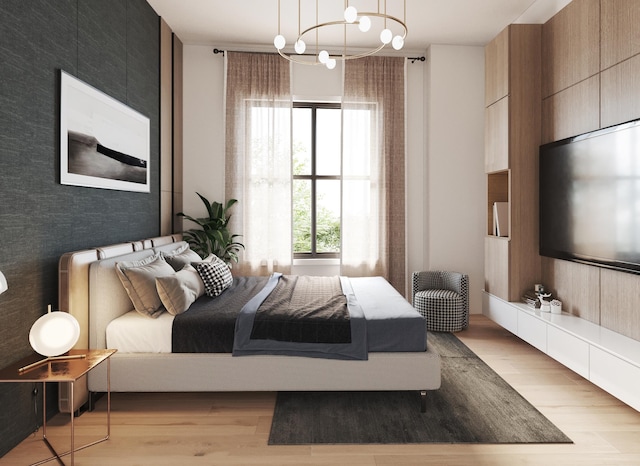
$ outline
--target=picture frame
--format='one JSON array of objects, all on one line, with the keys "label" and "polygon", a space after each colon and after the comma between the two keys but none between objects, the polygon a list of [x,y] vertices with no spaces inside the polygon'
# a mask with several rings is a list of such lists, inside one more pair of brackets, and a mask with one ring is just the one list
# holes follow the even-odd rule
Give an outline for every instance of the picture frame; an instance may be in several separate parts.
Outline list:
[{"label": "picture frame", "polygon": [[60,184],[97,188],[150,193],[150,123],[149,118],[84,82],[61,70],[60,79]]}]

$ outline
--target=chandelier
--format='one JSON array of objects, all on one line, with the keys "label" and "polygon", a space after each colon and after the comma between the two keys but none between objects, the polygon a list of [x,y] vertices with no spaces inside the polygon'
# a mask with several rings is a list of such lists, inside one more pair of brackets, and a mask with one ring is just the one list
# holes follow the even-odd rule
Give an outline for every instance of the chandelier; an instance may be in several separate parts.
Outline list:
[{"label": "chandelier", "polygon": [[[318,6],[319,0],[315,0],[315,23],[302,30],[301,23],[301,0],[298,0],[298,25],[297,36],[293,44],[293,52],[284,52],[287,41],[281,31],[281,0],[278,0],[278,33],[274,39],[274,46],[282,57],[292,62],[308,65],[324,65],[329,69],[335,68],[337,61],[341,61],[360,58],[372,55],[380,51],[389,44],[396,50],[402,50],[407,33],[406,18],[406,0],[402,0],[404,21],[394,16],[387,14],[387,0],[382,0],[384,4],[382,11],[378,0],[377,12],[360,12],[346,0],[344,6],[342,17],[332,21],[318,22]],[[320,45],[320,37],[328,28],[343,27],[341,50],[330,52],[329,47]],[[349,35],[352,41],[365,38],[356,36],[368,34],[369,38],[373,31],[375,35],[376,29],[372,30],[374,23],[380,32],[370,45],[363,48],[348,43],[348,31],[353,30],[356,35]]]}]

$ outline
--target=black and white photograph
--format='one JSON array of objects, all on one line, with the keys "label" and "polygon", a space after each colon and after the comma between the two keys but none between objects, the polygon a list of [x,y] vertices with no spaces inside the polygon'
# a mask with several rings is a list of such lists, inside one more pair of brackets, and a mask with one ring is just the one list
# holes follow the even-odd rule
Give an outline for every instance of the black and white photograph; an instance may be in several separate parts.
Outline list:
[{"label": "black and white photograph", "polygon": [[109,189],[144,192],[150,192],[149,171],[150,146],[149,137],[149,119],[131,108],[65,72],[61,71],[60,137],[61,141],[61,184]]}]

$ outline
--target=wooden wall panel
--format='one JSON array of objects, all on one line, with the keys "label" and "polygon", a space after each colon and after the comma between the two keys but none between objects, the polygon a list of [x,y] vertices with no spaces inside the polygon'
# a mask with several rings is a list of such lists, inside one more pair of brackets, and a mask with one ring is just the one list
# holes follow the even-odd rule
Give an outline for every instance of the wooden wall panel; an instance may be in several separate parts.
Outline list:
[{"label": "wooden wall panel", "polygon": [[485,109],[485,173],[490,173],[508,169],[509,167],[509,97],[504,97]]},{"label": "wooden wall panel", "polygon": [[542,69],[543,74],[542,91],[543,98],[554,94],[598,73],[600,68],[600,0],[574,0],[543,25],[542,52],[544,59]]},{"label": "wooden wall panel", "polygon": [[509,159],[511,174],[510,198],[511,202],[510,215],[511,219],[510,284],[509,300],[514,301],[520,300],[524,292],[532,287],[540,278],[540,258],[538,252],[538,154],[541,137],[541,38],[542,26],[517,24],[511,26],[510,47],[510,62]]},{"label": "wooden wall panel", "polygon": [[161,169],[160,188],[161,192],[160,203],[160,235],[168,235],[172,233],[172,185],[173,181],[172,164],[172,148],[173,144],[172,131],[173,99],[172,94],[173,90],[172,69],[172,31],[166,22],[161,17],[160,22],[160,122],[161,126],[160,137],[160,159]]},{"label": "wooden wall panel", "polygon": [[601,70],[604,70],[633,56],[640,53],[640,0],[601,0]]},{"label": "wooden wall panel", "polygon": [[599,89],[600,77],[596,75],[543,100],[542,105],[542,143],[546,143],[577,135],[600,127],[600,117],[599,106],[600,94]]},{"label": "wooden wall panel", "polygon": [[487,236],[485,239],[485,283],[484,290],[507,301],[509,300],[509,240],[505,238],[500,238]]},{"label": "wooden wall panel", "polygon": [[[637,55],[632,58],[601,72],[601,126],[605,127],[628,121],[634,119],[640,118],[640,97],[640,55]],[[631,96],[636,96],[636,98],[631,98]]]},{"label": "wooden wall panel", "polygon": [[183,114],[184,100],[183,85],[184,81],[183,76],[183,45],[179,38],[174,35],[173,40],[173,107],[174,111],[173,116],[173,233],[183,232],[183,218],[176,215],[179,212],[183,211],[183,143],[184,138],[183,123]]},{"label": "wooden wall panel", "polygon": [[600,304],[603,311],[601,314],[601,325],[607,328],[640,341],[640,313],[638,309],[638,297],[640,297],[640,281],[637,275],[601,269],[600,291]]},{"label": "wooden wall panel", "polygon": [[542,258],[542,283],[553,293],[554,297],[563,302],[563,310],[600,325],[600,268],[573,262],[548,258]]},{"label": "wooden wall panel", "polygon": [[509,91],[509,28],[506,28],[492,41],[485,47],[485,106],[488,106],[508,95]]}]

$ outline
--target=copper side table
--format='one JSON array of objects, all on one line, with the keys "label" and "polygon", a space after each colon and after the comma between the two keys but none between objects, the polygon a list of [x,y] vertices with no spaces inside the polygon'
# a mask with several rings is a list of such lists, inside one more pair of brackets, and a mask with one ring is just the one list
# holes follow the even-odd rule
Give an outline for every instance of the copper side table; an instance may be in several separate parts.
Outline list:
[{"label": "copper side table", "polygon": [[[25,368],[43,359],[40,355],[34,354],[0,371],[0,383],[11,382],[42,382],[43,392],[43,424],[42,428],[43,440],[53,455],[48,458],[32,464],[31,466],[36,466],[57,459],[59,464],[63,465],[62,456],[70,455],[72,466],[75,460],[75,452],[102,442],[108,440],[110,436],[110,414],[111,408],[110,385],[110,358],[117,350],[108,349],[100,350],[90,350],[74,349],[67,353],[72,359],[51,360],[27,370]],[[70,406],[73,406],[74,382],[106,360],[107,364],[107,431],[104,437],[76,448],[75,441],[74,410],[70,412],[71,424],[71,444],[69,450],[61,454],[57,453],[47,438],[46,423],[46,382],[70,382]]]}]

